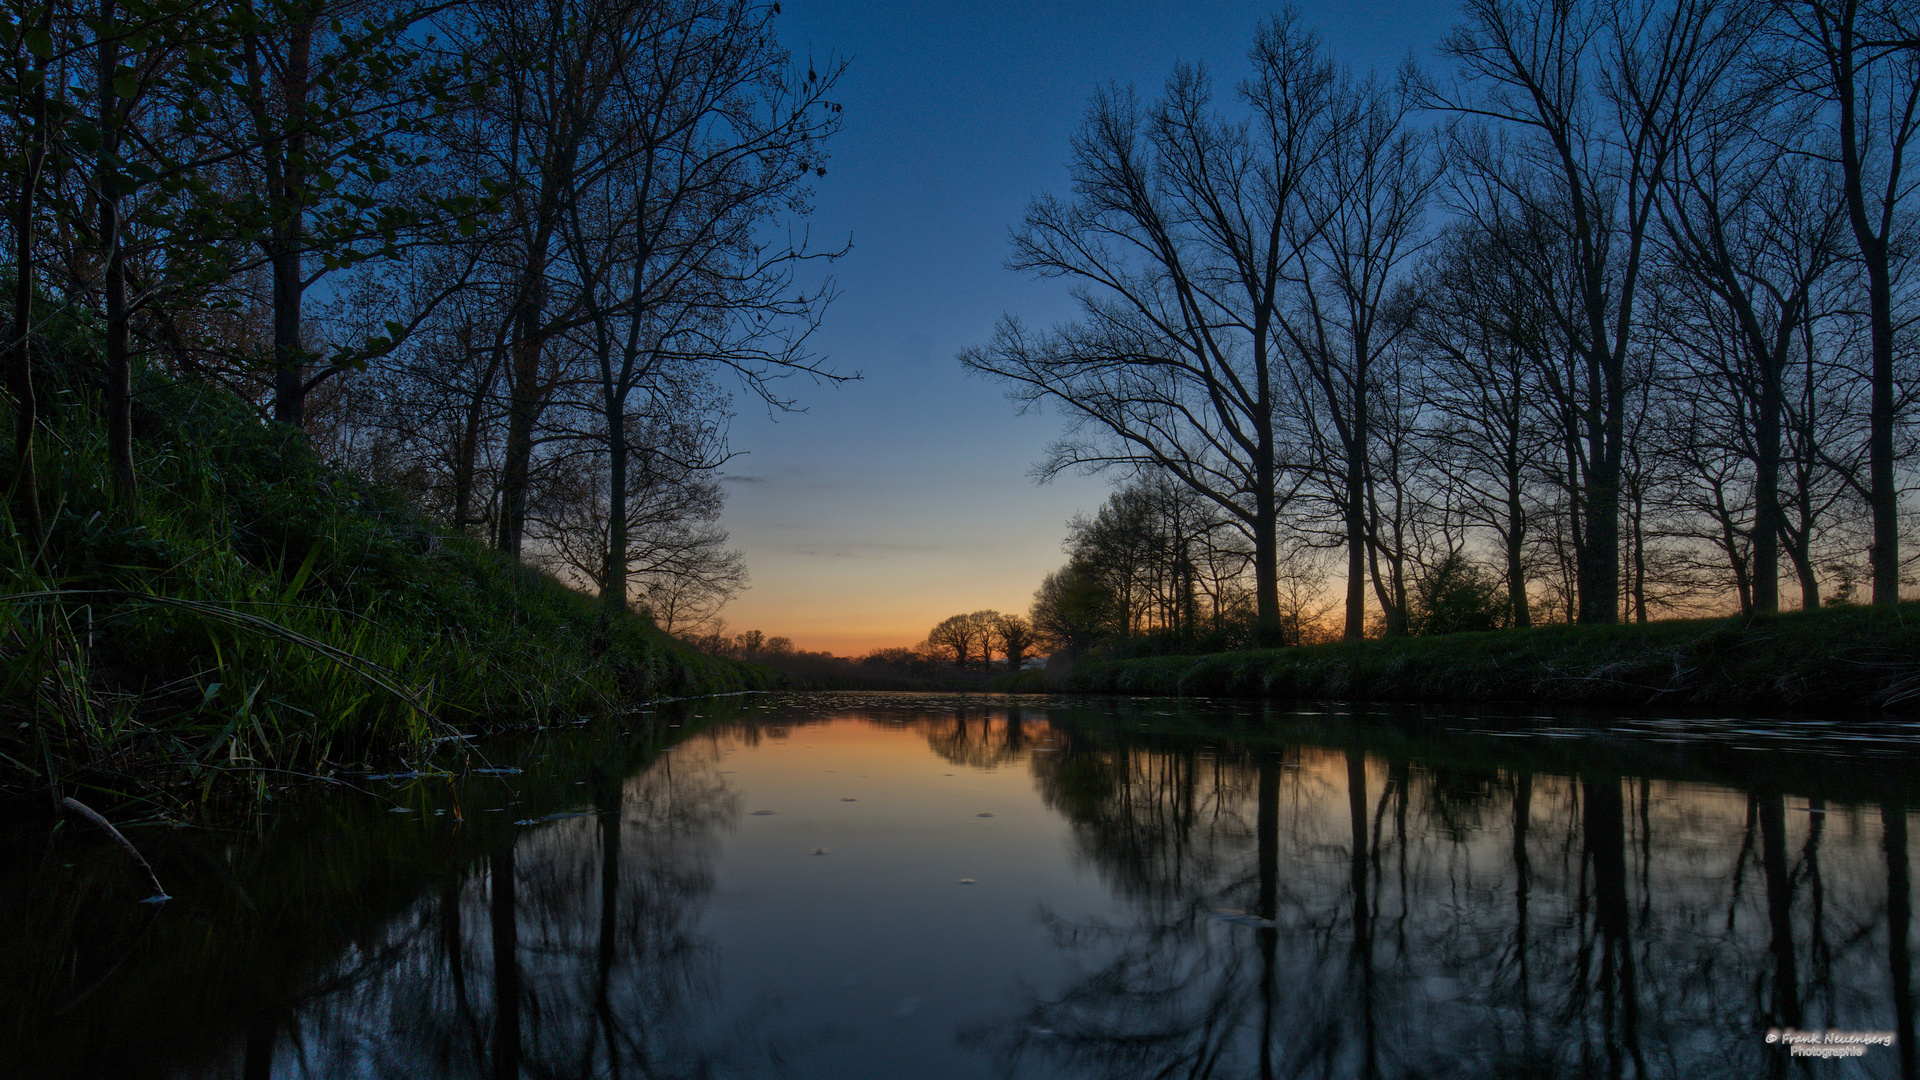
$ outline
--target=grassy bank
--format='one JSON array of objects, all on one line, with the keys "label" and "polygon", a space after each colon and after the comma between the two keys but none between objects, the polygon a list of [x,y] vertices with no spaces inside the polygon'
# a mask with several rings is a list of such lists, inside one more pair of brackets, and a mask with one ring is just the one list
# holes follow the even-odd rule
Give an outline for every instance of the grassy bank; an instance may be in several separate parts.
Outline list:
[{"label": "grassy bank", "polygon": [[[0,549],[0,795],[40,798],[64,794],[145,800],[176,808],[229,796],[267,797],[297,775],[408,757],[432,741],[485,728],[612,712],[646,699],[767,688],[780,677],[766,668],[703,656],[663,636],[642,616],[601,623],[594,601],[465,537],[452,536],[396,496],[324,464],[290,428],[262,424],[249,406],[220,390],[150,378],[138,389],[135,422],[139,497],[134,507],[113,507],[95,387],[50,379],[37,470],[49,534],[37,546],[7,517]],[[11,490],[17,462],[0,458],[0,489]]]},{"label": "grassy bank", "polygon": [[1920,706],[1920,603],[1887,607],[1839,607],[1812,612],[1602,627],[1570,626],[1309,646],[1263,651],[1081,662],[1066,680],[1066,689],[1083,692],[1179,696],[1239,696],[1305,700],[1440,702],[1527,702],[1605,706],[1661,705],[1701,708],[1912,711]]}]

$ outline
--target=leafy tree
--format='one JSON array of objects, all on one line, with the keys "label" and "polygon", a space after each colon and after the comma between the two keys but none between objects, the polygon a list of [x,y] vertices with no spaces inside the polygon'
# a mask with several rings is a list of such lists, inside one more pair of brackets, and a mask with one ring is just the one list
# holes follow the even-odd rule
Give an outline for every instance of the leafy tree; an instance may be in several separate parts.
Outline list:
[{"label": "leafy tree", "polygon": [[1416,579],[1408,625],[1410,634],[1425,635],[1500,629],[1510,625],[1512,613],[1500,581],[1462,554],[1452,552]]},{"label": "leafy tree", "polygon": [[1021,670],[1025,659],[1037,643],[1036,633],[1032,625],[1026,618],[1016,614],[1001,614],[995,613],[993,625],[993,639],[1004,656],[1008,670],[1013,673]]},{"label": "leafy tree", "polygon": [[932,628],[927,635],[927,644],[935,651],[949,655],[956,667],[964,669],[976,650],[984,658],[989,644],[984,636],[982,622],[971,615],[961,614],[949,617]]},{"label": "leafy tree", "polygon": [[1115,598],[1091,565],[1075,559],[1059,570],[1049,573],[1035,592],[1029,618],[1037,639],[1044,647],[1071,654],[1081,652],[1110,630],[1117,605]]}]

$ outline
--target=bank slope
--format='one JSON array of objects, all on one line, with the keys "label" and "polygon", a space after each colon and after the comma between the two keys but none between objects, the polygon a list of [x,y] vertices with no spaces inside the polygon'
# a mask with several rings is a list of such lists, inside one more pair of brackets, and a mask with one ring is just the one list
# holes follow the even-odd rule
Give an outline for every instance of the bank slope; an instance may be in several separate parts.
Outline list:
[{"label": "bank slope", "polygon": [[[135,417],[139,499],[131,509],[111,506],[104,436],[93,387],[71,381],[49,396],[37,470],[49,532],[41,544],[22,534],[8,506],[0,543],[0,796],[100,793],[176,807],[230,793],[262,798],[299,774],[326,774],[346,764],[412,758],[433,743],[497,726],[540,724],[629,709],[649,699],[770,688],[781,676],[763,667],[702,655],[660,633],[643,615],[602,621],[593,599],[433,522],[398,493],[324,464],[292,429],[262,422],[248,405],[217,389],[149,378],[140,389]],[[0,490],[13,490],[18,461],[0,457]]]},{"label": "bank slope", "polygon": [[1912,711],[1920,704],[1920,603],[1883,607],[1846,606],[1810,612],[1604,627],[1569,626],[1308,646],[1262,651],[1080,662],[1067,677],[1067,688],[1082,692],[1180,696],[1243,696],[1301,700],[1492,702],[1790,710],[1862,709]]}]

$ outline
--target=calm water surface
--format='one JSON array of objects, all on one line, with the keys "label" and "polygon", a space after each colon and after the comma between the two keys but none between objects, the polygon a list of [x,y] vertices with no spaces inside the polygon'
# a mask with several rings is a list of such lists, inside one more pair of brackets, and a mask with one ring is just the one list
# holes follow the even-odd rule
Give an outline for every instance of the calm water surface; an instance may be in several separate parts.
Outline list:
[{"label": "calm water surface", "polygon": [[[835,695],[722,703],[487,748],[502,774],[385,777],[230,831],[132,828],[177,900],[149,908],[111,845],[79,828],[17,836],[5,850],[2,1074],[107,1077],[816,1077],[820,1078],[1434,1076],[1914,1077],[1909,806],[1920,802],[1920,761],[1903,726],[1835,721],[1516,715],[1038,698]],[[1889,1039],[1854,1058],[1793,1058],[1768,1032],[1831,1029]]]}]

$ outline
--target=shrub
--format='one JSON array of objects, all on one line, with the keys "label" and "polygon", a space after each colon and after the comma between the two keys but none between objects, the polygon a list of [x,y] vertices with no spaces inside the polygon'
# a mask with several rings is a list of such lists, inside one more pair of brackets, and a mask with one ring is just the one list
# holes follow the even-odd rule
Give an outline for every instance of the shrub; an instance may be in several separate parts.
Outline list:
[{"label": "shrub", "polygon": [[1416,581],[1408,618],[1408,631],[1415,636],[1504,629],[1508,624],[1510,613],[1508,601],[1500,581],[1460,553],[1452,553],[1432,567]]}]

